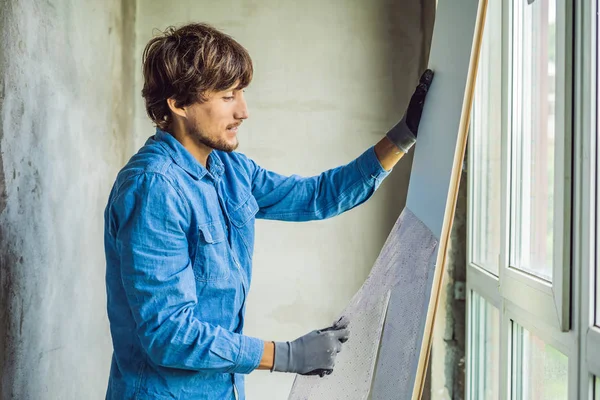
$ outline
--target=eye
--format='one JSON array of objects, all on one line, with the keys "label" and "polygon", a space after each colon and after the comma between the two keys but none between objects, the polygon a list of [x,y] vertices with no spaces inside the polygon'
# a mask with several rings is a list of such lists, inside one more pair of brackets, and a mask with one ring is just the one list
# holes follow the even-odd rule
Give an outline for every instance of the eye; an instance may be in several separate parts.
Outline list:
[{"label": "eye", "polygon": [[226,101],[229,101],[234,99],[234,96],[225,96],[222,98]]}]

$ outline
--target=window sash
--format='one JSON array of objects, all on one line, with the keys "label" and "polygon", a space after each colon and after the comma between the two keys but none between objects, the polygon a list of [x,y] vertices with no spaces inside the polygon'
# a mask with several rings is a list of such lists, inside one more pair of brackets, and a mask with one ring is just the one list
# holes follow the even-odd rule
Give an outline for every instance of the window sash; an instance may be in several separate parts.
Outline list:
[{"label": "window sash", "polygon": [[555,173],[553,219],[553,259],[552,263],[553,277],[551,282],[516,268],[516,257],[519,247],[516,232],[519,228],[517,211],[515,207],[519,193],[517,182],[520,164],[517,156],[515,123],[519,121],[520,109],[525,104],[513,104],[513,83],[518,86],[525,84],[513,69],[515,55],[519,55],[519,37],[513,37],[514,30],[512,17],[515,13],[514,6],[523,7],[527,3],[518,1],[506,2],[504,11],[506,18],[504,38],[506,42],[503,64],[507,72],[503,105],[506,109],[503,133],[503,156],[505,175],[503,182],[505,186],[503,209],[506,215],[503,219],[508,220],[503,247],[508,254],[501,264],[500,277],[501,295],[518,304],[523,304],[532,313],[540,315],[550,324],[565,332],[570,329],[570,288],[571,264],[570,239],[571,225],[570,221],[571,175],[571,98],[570,94],[572,85],[571,72],[572,50],[568,39],[572,37],[572,15],[571,8],[566,0],[556,0],[556,103],[555,136]]}]

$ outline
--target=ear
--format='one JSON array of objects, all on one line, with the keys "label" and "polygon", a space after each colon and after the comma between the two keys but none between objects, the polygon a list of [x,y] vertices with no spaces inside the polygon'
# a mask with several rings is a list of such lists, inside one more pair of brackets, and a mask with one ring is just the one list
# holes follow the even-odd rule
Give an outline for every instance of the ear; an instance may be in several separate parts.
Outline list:
[{"label": "ear", "polygon": [[186,107],[178,107],[177,108],[175,99],[171,98],[168,98],[167,101],[169,107],[172,113],[179,116],[183,118],[187,118],[187,112],[185,108]]}]

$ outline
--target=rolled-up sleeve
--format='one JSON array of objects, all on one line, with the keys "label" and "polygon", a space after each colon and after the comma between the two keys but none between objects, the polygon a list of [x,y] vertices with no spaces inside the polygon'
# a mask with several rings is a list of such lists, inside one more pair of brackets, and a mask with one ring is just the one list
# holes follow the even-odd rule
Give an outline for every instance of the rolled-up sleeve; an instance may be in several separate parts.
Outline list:
[{"label": "rolled-up sleeve", "polygon": [[263,169],[251,160],[248,161],[252,176],[252,192],[259,206],[257,218],[292,221],[308,221],[329,218],[351,209],[361,204],[370,198],[390,171],[384,170],[376,155],[373,146],[356,159],[346,165],[325,171],[319,175],[311,177],[302,177],[297,175],[285,176]]},{"label": "rolled-up sleeve", "polygon": [[262,340],[235,333],[199,320],[194,315],[194,309],[198,304],[194,277],[185,228],[189,223],[189,212],[179,191],[163,176],[157,173],[145,173],[129,179],[120,190],[119,201],[115,202],[112,211],[116,229],[116,243],[121,259],[121,276],[130,309],[136,324],[137,334],[143,348],[154,363],[166,367],[227,373],[248,373],[259,367],[264,345]]}]

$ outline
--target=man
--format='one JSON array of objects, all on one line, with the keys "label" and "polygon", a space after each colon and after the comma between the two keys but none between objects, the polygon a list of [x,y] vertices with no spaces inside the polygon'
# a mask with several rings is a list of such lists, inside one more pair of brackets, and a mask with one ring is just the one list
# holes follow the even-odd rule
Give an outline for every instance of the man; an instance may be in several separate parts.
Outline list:
[{"label": "man", "polygon": [[348,322],[343,319],[327,329],[312,332],[292,342],[275,343],[243,335],[246,296],[251,281],[255,218],[300,221],[316,220],[335,216],[367,200],[396,163],[414,145],[424,100],[433,76],[432,71],[426,71],[411,101],[405,117],[378,143],[348,165],[327,171],[316,177],[282,176],[263,169],[244,155],[234,152],[238,145],[237,133],[248,112],[243,89],[251,82],[253,71],[252,62],[246,50],[230,37],[205,24],[192,24],[176,29],[172,28],[149,42],[143,53],[144,97],[148,114],[157,127],[156,132],[118,174],[105,211],[105,239],[108,313],[114,350],[106,399],[245,399],[243,375],[257,369],[324,376],[333,370],[336,356],[348,336]]}]

